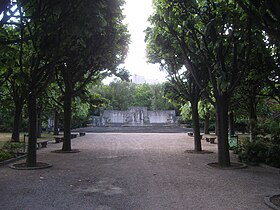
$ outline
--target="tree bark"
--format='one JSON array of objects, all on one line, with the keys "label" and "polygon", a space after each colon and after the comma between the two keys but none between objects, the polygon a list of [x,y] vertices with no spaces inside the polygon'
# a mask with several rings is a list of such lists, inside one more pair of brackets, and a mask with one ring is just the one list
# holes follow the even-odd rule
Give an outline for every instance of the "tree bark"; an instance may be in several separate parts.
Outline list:
[{"label": "tree bark", "polygon": [[54,115],[54,135],[59,135],[59,130],[58,126],[59,118],[59,114],[57,110],[55,108]]},{"label": "tree bark", "polygon": [[[218,114],[218,112],[216,111],[215,125],[215,135],[218,136],[219,130],[218,117],[219,119]],[[216,109],[217,111],[217,107],[216,105]]]},{"label": "tree bark", "polygon": [[23,105],[23,101],[19,101],[15,103],[15,110],[14,117],[13,128],[11,140],[13,142],[20,142],[20,128],[22,112]]},{"label": "tree bark", "polygon": [[198,100],[195,100],[191,101],[192,118],[192,122],[194,137],[194,151],[202,151],[201,143],[200,130],[199,122],[198,105]]},{"label": "tree bark", "polygon": [[66,89],[64,97],[64,132],[63,145],[62,150],[65,151],[71,151],[71,125],[72,111],[71,106],[72,100],[72,96],[70,92]]},{"label": "tree bark", "polygon": [[36,97],[33,93],[31,90],[28,96],[28,104],[27,102],[28,107],[29,123],[29,132],[28,145],[27,160],[26,165],[27,163],[27,167],[35,167],[36,165],[37,159],[36,154],[37,132],[37,112],[36,105],[37,107],[36,101]]},{"label": "tree bark", "polygon": [[234,115],[232,110],[229,115],[229,128],[230,134],[231,136],[235,135],[234,122]]},{"label": "tree bark", "polygon": [[204,126],[204,134],[209,134],[210,133],[209,130],[209,125],[210,115],[208,111],[205,115]]},{"label": "tree bark", "polygon": [[37,108],[37,138],[41,138],[42,137],[41,132],[42,134],[42,128],[41,113],[41,107]]},{"label": "tree bark", "polygon": [[220,167],[229,167],[230,165],[229,147],[228,144],[228,96],[225,94],[221,95],[219,95],[216,99],[217,114],[218,120],[218,163]]}]

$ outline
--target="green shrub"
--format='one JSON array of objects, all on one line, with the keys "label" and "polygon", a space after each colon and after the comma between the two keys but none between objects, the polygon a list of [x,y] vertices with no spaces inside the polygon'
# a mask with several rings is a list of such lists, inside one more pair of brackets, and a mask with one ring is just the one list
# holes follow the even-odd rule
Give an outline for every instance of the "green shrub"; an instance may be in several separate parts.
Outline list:
[{"label": "green shrub", "polygon": [[252,142],[246,139],[238,149],[237,151],[238,155],[240,161],[245,162],[252,165],[256,165],[260,163],[265,163],[272,166],[280,168],[280,145],[279,138],[278,134],[277,136],[273,136],[272,138],[266,138],[262,137],[262,138],[258,137],[256,141]]},{"label": "green shrub", "polygon": [[14,156],[14,155],[6,151],[4,151],[0,150],[0,161],[2,161],[13,158]]},{"label": "green shrub", "polygon": [[280,145],[272,144],[268,147],[267,154],[265,155],[267,155],[265,163],[270,165],[276,167],[280,168]]},{"label": "green shrub", "polygon": [[279,167],[280,169],[280,134],[279,129],[278,131],[272,134],[270,144],[269,142],[267,153],[266,163],[270,165],[275,167]]},{"label": "green shrub", "polygon": [[239,152],[239,156],[238,156],[240,161],[245,162],[249,164],[256,165],[262,162],[266,159],[266,156],[267,146],[264,141],[256,140],[258,141],[250,142],[249,140],[245,140],[242,144]]},{"label": "green shrub", "polygon": [[0,150],[0,161],[6,160],[17,156],[18,154],[23,152],[24,146],[22,143],[10,142],[6,142],[2,147]]}]

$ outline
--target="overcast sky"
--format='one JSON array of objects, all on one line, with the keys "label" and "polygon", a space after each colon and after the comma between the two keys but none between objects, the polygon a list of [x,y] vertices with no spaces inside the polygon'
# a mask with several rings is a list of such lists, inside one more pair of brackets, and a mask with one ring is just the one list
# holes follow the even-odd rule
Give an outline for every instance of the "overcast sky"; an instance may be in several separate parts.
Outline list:
[{"label": "overcast sky", "polygon": [[159,70],[159,65],[153,64],[148,64],[145,55],[145,41],[144,43],[145,34],[143,31],[150,25],[147,21],[148,17],[152,14],[152,0],[141,0],[143,1],[135,0],[126,0],[126,3],[124,7],[124,13],[126,17],[124,22],[128,24],[129,33],[131,34],[131,43],[129,47],[129,50],[127,58],[125,62],[125,66],[127,70],[129,70],[131,75],[138,74],[136,75],[144,76],[146,80],[151,79],[157,79],[161,82],[165,81],[165,73]]}]

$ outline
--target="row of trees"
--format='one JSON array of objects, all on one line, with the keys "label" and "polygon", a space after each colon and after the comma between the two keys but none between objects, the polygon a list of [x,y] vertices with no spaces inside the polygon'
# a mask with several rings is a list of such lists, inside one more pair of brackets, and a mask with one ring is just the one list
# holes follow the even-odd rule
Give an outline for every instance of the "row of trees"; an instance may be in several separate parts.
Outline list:
[{"label": "row of trees", "polygon": [[[71,128],[86,126],[90,119],[90,117],[95,115],[99,116],[103,110],[126,110],[132,106],[144,106],[148,108],[148,110],[160,110],[175,109],[179,110],[176,104],[170,102],[170,99],[165,98],[165,88],[164,84],[136,84],[129,82],[120,80],[116,80],[105,86],[101,81],[97,83],[95,82],[88,84],[81,94],[74,98],[72,105],[72,118]],[[41,136],[42,129],[46,130],[53,129],[55,135],[59,135],[58,131],[61,127],[64,131],[63,118],[63,95],[56,83],[51,83],[38,100],[37,110],[38,118],[37,138]],[[14,129],[14,107],[8,93],[5,93],[1,99],[0,108],[0,119],[5,119],[0,122],[0,131],[8,132],[12,131],[11,128],[18,131],[21,130],[27,132],[28,114],[26,105],[23,106],[23,111],[20,121],[19,129]],[[48,124],[49,119],[53,120],[53,123]],[[16,141],[13,137],[11,141]],[[47,126],[53,126],[51,128]]]},{"label": "row of trees", "polygon": [[183,103],[190,101],[195,141],[195,151],[202,151],[199,130],[198,101],[206,100],[215,107],[216,113],[218,144],[218,162],[221,167],[230,167],[230,160],[228,146],[228,113],[236,108],[242,97],[250,119],[250,129],[254,139],[257,121],[257,114],[256,109],[259,97],[267,96],[279,101],[279,15],[276,8],[280,6],[279,2],[273,1],[254,1],[212,0],[206,1],[202,0],[194,1],[164,0],[155,0],[154,5],[154,13],[149,19],[151,26],[146,31],[147,55],[151,63],[160,63],[162,67],[169,75],[169,92],[173,93],[174,99],[179,100]]},{"label": "row of trees", "polygon": [[27,103],[29,122],[29,133],[27,163],[28,167],[36,166],[36,147],[38,124],[38,112],[48,99],[53,106],[53,110],[57,111],[59,106],[63,106],[64,114],[64,138],[62,151],[71,151],[71,141],[70,134],[73,98],[84,94],[87,84],[96,82],[108,75],[113,74],[125,76],[127,72],[122,69],[118,69],[119,64],[124,61],[127,51],[129,40],[129,36],[126,25],[123,24],[122,6],[123,0],[69,1],[33,0],[31,1],[17,0],[15,1],[2,1],[0,9],[0,55],[0,81],[1,95],[10,98],[13,103],[15,120],[12,140],[19,141],[19,123],[21,117],[23,105]]},{"label": "row of trees", "polygon": [[[99,85],[92,87],[89,91],[93,94],[97,94],[96,98],[97,97],[102,101],[100,109],[126,110],[131,106],[144,106],[151,110],[163,110],[174,109],[173,105],[168,99],[164,97],[165,93],[165,86],[162,84],[136,84],[125,81],[116,80],[112,82],[108,85]],[[99,115],[99,113],[91,113],[94,114]],[[96,108],[95,111],[99,111]]]}]

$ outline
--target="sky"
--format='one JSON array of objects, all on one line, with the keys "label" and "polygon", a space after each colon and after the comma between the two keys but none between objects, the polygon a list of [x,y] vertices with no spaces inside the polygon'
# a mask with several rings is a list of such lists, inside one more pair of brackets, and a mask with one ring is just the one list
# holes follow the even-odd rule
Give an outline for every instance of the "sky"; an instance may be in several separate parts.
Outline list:
[{"label": "sky", "polygon": [[131,36],[131,42],[129,46],[129,51],[124,65],[131,75],[138,74],[136,75],[144,76],[146,80],[157,80],[164,83],[166,74],[159,70],[159,64],[149,64],[145,61],[147,61],[145,50],[146,46],[144,41],[145,37],[144,31],[149,25],[148,20],[147,22],[148,17],[152,14],[152,0],[141,0],[143,1],[135,0],[126,0],[126,3],[124,7],[124,14],[126,17],[124,23],[128,24],[128,29]]}]

